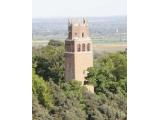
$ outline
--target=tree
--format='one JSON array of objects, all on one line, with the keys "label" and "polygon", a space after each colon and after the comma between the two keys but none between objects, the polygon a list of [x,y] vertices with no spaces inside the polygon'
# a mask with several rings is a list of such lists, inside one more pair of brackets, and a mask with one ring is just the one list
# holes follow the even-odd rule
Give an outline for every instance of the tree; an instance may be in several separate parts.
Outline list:
[{"label": "tree", "polygon": [[43,77],[43,79],[48,81],[51,80],[55,82],[55,83],[59,85],[64,79],[64,47],[62,46],[57,47],[50,45],[47,46],[39,49],[38,52],[34,52],[33,55],[33,64],[37,64],[35,66],[36,74],[37,74],[42,77]]},{"label": "tree", "polygon": [[51,39],[48,43],[48,45],[55,46],[56,47],[65,45],[64,44],[64,43]]},{"label": "tree", "polygon": [[125,95],[126,95],[127,89],[127,83],[126,85],[127,78],[126,80],[127,74],[127,61],[126,54],[122,52],[118,52],[120,53],[115,53],[107,55],[105,55],[98,59],[95,66],[91,68],[88,69],[89,72],[86,78],[88,80],[95,85],[95,89],[96,93],[102,92],[102,93],[106,94],[107,91],[109,91],[115,94],[119,93],[117,92],[121,92]]},{"label": "tree", "polygon": [[89,72],[86,78],[89,82],[89,83],[94,84],[95,88],[95,94],[88,92],[85,88],[81,86],[81,83],[73,80],[68,82],[64,81],[64,46],[58,44],[54,41],[50,41],[50,42],[47,46],[42,48],[34,49],[33,54],[33,63],[32,68],[33,66],[32,81],[32,88],[33,98],[32,105],[33,109],[32,110],[33,120],[76,120],[105,120],[103,119],[110,120],[116,120],[114,119],[122,120],[126,120],[127,112],[127,105],[126,101],[127,93],[127,58],[126,53],[121,52],[112,54],[106,54],[104,53],[94,58],[98,58],[94,62],[94,66],[88,69]]},{"label": "tree", "polygon": [[52,120],[52,118],[48,113],[48,112],[43,106],[39,104],[37,97],[33,94],[32,95],[32,119],[35,120]]},{"label": "tree", "polygon": [[51,91],[47,82],[46,82],[41,78],[37,75],[36,76],[35,72],[33,68],[32,75],[32,91],[33,93],[37,98],[40,104],[49,109],[52,105],[53,99]]}]

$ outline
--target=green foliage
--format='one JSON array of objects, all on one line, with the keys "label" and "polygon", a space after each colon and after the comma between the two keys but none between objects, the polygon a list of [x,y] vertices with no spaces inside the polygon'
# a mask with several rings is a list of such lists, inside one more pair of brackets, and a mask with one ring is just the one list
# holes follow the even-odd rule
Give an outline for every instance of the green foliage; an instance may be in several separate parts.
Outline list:
[{"label": "green foliage", "polygon": [[72,107],[72,108],[66,111],[64,115],[63,120],[85,120],[86,118],[86,114],[84,110],[83,112],[80,108]]},{"label": "green foliage", "polygon": [[32,119],[35,120],[52,120],[52,118],[48,113],[48,112],[45,108],[44,106],[43,108],[43,106],[39,104],[37,97],[33,94],[32,97]]},{"label": "green foliage", "polygon": [[48,83],[46,82],[41,78],[37,75],[36,75],[34,70],[33,69],[32,76],[32,91],[35,96],[36,96],[39,101],[39,103],[46,107],[46,108],[50,108],[52,105],[52,94],[49,87]]},{"label": "green foliage", "polygon": [[53,91],[57,91],[55,92],[54,93],[54,98],[53,96],[54,103],[54,107],[51,108],[50,112],[49,112],[51,116],[52,116],[56,119],[70,120],[74,119],[81,120],[85,120],[86,116],[86,114],[84,110],[83,111],[84,106],[83,101],[80,99],[84,99],[82,97],[82,92],[79,92],[83,89],[80,87],[80,83],[75,81],[69,81],[71,82],[67,82],[61,85],[61,88],[52,82],[51,83]]},{"label": "green foliage", "polygon": [[64,80],[64,46],[59,46],[59,44],[62,45],[60,44],[64,45],[61,43],[58,44],[56,41],[55,46],[51,45],[50,45],[52,42],[51,43],[49,42],[49,46],[48,44],[46,47],[38,49],[39,50],[33,51],[33,65],[35,66],[36,74],[38,74],[38,75],[43,77],[45,81],[46,80],[51,80],[55,82],[56,84],[60,84],[60,82]]},{"label": "green foliage", "polygon": [[127,106],[126,102],[127,92],[127,57],[126,53],[121,52],[112,54],[103,54],[98,56],[100,57],[95,57],[94,66],[88,69],[89,72],[87,78],[90,84],[94,84],[95,88],[95,95],[87,91],[86,88],[81,86],[81,83],[73,80],[73,81],[64,82],[64,47],[63,43],[60,43],[56,41],[50,41],[46,47],[36,49],[34,47],[33,54],[33,61],[32,65],[33,69],[32,78],[32,90],[33,96],[32,105],[33,109],[32,110],[33,120],[117,120],[126,120],[127,112]]},{"label": "green foliage", "polygon": [[98,59],[96,63],[95,67],[89,68],[88,70],[89,72],[87,77],[85,78],[89,80],[89,82],[93,83],[95,86],[96,93],[102,92],[102,93],[106,94],[107,91],[109,91],[115,94],[118,94],[120,92],[125,95],[126,95],[127,89],[127,79],[126,81],[127,73],[127,57],[125,53],[122,52],[111,54],[107,56],[104,56]]},{"label": "green foliage", "polygon": [[119,53],[113,54],[110,56],[113,61],[114,65],[114,69],[113,73],[116,77],[116,81],[117,80],[123,79],[127,77],[127,56],[125,52],[121,52]]},{"label": "green foliage", "polygon": [[69,81],[67,82],[62,84],[61,87],[64,91],[65,93],[68,97],[68,98],[73,99],[77,98],[76,99],[78,98],[80,101],[82,97],[82,91],[81,82],[79,82],[72,80],[73,81]]},{"label": "green foliage", "polygon": [[49,45],[57,47],[59,46],[63,46],[64,44],[64,43],[51,39],[48,44]]}]

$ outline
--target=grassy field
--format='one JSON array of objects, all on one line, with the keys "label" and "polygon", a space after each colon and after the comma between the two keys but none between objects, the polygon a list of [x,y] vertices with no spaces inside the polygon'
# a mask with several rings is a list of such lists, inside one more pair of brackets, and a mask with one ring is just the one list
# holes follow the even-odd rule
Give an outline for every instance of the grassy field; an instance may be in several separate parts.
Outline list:
[{"label": "grassy field", "polygon": [[[127,47],[127,43],[94,43],[93,46],[93,50],[98,53],[104,52],[111,53],[119,51],[124,51]],[[48,41],[32,41],[32,46],[35,47],[42,47],[47,45],[48,43]]]},{"label": "grassy field", "polygon": [[111,53],[119,51],[124,51],[127,47],[127,43],[108,43],[104,44],[93,44],[93,50],[99,53],[104,52]]},{"label": "grassy field", "polygon": [[32,43],[32,47],[42,47],[47,45],[49,41],[47,40],[43,40],[45,41],[39,40],[40,41],[36,40],[33,40]]}]

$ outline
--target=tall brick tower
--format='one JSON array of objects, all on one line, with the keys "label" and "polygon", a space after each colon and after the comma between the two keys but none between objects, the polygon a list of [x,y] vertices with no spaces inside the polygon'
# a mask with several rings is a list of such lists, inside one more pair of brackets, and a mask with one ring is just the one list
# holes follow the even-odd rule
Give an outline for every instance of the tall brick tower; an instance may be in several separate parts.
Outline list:
[{"label": "tall brick tower", "polygon": [[84,17],[82,21],[80,21],[73,19],[69,20],[68,25],[68,37],[65,41],[65,80],[77,80],[82,82],[82,86],[84,83],[85,77],[87,74],[87,68],[93,66],[93,57],[92,46],[92,42],[89,36],[88,23],[86,19]]}]

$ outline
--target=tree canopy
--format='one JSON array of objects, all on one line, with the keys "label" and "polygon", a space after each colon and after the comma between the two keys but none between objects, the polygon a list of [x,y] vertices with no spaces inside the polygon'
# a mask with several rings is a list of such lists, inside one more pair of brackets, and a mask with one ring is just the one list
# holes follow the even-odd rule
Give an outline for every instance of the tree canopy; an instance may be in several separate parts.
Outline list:
[{"label": "tree canopy", "polygon": [[95,55],[94,66],[88,69],[88,74],[86,78],[90,84],[93,84],[95,88],[95,94],[88,92],[85,87],[81,86],[81,84],[77,81],[64,81],[64,44],[60,42],[56,41],[50,41],[47,46],[41,48],[37,48],[33,50],[32,64],[33,64],[32,69],[32,109],[33,120],[94,120],[127,120],[127,105],[126,101],[127,93],[127,56],[125,52],[120,52],[108,54],[103,53],[97,57]]}]

